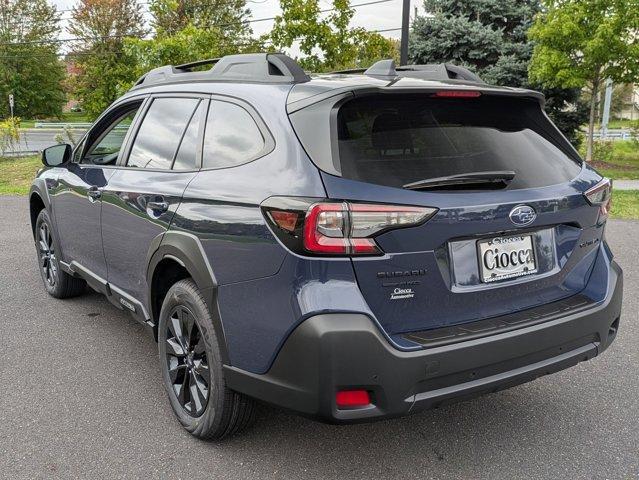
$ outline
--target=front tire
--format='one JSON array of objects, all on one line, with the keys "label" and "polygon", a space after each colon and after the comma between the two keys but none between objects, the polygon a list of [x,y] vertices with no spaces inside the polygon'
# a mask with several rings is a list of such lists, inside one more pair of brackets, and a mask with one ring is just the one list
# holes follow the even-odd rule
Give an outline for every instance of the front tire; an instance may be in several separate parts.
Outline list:
[{"label": "front tire", "polygon": [[36,220],[35,233],[35,244],[38,255],[39,268],[46,291],[52,296],[59,299],[68,298],[82,294],[86,288],[85,280],[71,276],[59,268],[59,247],[53,232],[53,225],[46,209],[42,209]]},{"label": "front tire", "polygon": [[220,350],[211,315],[205,301],[195,283],[190,278],[178,282],[171,287],[165,298],[161,309],[158,331],[158,339],[160,363],[164,384],[168,394],[170,403],[178,419],[187,431],[200,439],[217,440],[236,433],[247,427],[252,422],[254,415],[254,404],[253,400],[226,387]]}]

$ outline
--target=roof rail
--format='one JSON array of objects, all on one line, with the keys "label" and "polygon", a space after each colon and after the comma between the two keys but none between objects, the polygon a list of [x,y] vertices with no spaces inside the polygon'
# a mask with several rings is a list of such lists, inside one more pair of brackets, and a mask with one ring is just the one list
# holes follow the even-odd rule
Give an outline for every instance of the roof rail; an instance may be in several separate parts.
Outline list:
[{"label": "roof rail", "polygon": [[[176,66],[170,65],[153,69],[144,75],[137,81],[132,89],[164,83],[208,81],[222,81],[268,83],[302,83],[310,80],[310,78],[299,65],[296,61],[282,53],[261,53],[257,54],[243,54],[231,55],[220,58],[197,61]],[[193,69],[205,65],[213,65],[210,69],[202,71],[193,71]]]},{"label": "roof rail", "polygon": [[441,64],[407,65],[396,67],[395,62],[391,59],[380,60],[367,69],[353,69],[330,72],[336,74],[364,74],[368,76],[386,78],[390,79],[398,77],[407,77],[441,81],[444,80],[460,80],[478,83],[485,83],[480,77],[466,68],[449,63]]},{"label": "roof rail", "polygon": [[175,66],[174,68],[178,70],[190,71],[194,68],[201,66],[208,65],[213,65],[217,63],[223,57],[217,57],[219,58],[208,59],[196,61]]}]

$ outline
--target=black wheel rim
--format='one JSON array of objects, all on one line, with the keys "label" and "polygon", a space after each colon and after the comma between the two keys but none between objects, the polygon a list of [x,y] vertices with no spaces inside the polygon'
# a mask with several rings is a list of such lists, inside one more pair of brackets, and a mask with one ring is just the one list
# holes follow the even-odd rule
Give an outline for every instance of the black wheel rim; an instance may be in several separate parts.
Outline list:
[{"label": "black wheel rim", "polygon": [[43,222],[39,227],[38,246],[40,258],[40,264],[45,281],[52,287],[56,285],[58,272],[58,265],[51,233],[50,229],[47,223]]},{"label": "black wheel rim", "polygon": [[209,398],[210,382],[209,368],[204,341],[193,314],[184,306],[178,306],[173,309],[168,321],[166,336],[166,359],[170,383],[182,408],[190,415],[195,417],[199,416],[204,412]]}]

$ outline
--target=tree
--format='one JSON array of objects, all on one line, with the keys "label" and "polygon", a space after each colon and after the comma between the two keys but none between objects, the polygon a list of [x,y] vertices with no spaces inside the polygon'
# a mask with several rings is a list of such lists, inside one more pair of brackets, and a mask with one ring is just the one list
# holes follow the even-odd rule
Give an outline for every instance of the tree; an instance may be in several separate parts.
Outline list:
[{"label": "tree", "polygon": [[[414,63],[445,63],[450,62],[470,68],[489,84],[537,89],[541,89],[540,85],[529,82],[527,69],[535,46],[527,37],[527,32],[540,8],[540,0],[424,0],[424,8],[429,15],[417,16],[412,25],[409,49],[409,58]],[[542,88],[547,99],[546,110],[561,131],[574,143],[579,142],[578,128],[586,119],[585,107],[579,100],[579,89]]]},{"label": "tree", "polygon": [[79,70],[75,82],[76,93],[89,117],[95,118],[122,93],[122,85],[129,81],[130,69],[123,47],[125,37],[142,37],[145,33],[143,15],[136,0],[82,0],[74,9],[68,31],[76,38],[73,55],[68,56],[76,63]]},{"label": "tree", "polygon": [[146,39],[134,38],[126,38],[124,42],[124,53],[130,66],[128,84],[132,83],[143,74],[156,67],[171,64],[175,65],[208,58],[220,57],[231,54],[261,51],[266,49],[263,41],[252,38],[248,18],[250,12],[246,7],[246,0],[153,0],[150,7],[152,14],[151,24],[155,29],[155,37]]},{"label": "tree", "polygon": [[156,32],[156,36],[161,37],[174,35],[183,30],[190,25],[201,30],[216,30],[223,36],[229,38],[239,38],[248,36],[251,32],[249,21],[250,10],[246,6],[246,0],[151,0],[150,9],[153,16],[151,23]]},{"label": "tree", "polygon": [[127,86],[131,84],[142,75],[152,69],[164,65],[174,65],[207,58],[214,58],[237,53],[263,51],[265,47],[263,42],[246,37],[236,38],[229,38],[224,31],[215,28],[203,29],[189,24],[184,28],[170,35],[157,36],[151,39],[126,38],[124,52],[130,66]]},{"label": "tree", "polygon": [[305,56],[299,61],[303,67],[312,71],[323,71],[359,67],[368,67],[376,60],[398,57],[397,42],[361,28],[350,28],[350,22],[354,13],[348,0],[333,0],[331,11],[322,11],[318,0],[280,0],[282,14],[276,17],[270,38],[274,47],[278,49],[290,48],[295,42],[299,42],[299,49]]},{"label": "tree", "polygon": [[529,35],[536,43],[529,70],[531,78],[548,86],[568,88],[589,88],[590,98],[590,112],[587,137],[586,160],[592,161],[594,127],[597,115],[597,104],[599,93],[606,79],[610,78],[617,83],[636,81],[639,76],[639,0],[544,0],[545,9],[538,15]]},{"label": "tree", "polygon": [[15,99],[15,114],[24,117],[42,117],[59,116],[65,99],[62,83],[64,77],[64,67],[58,57],[56,38],[58,27],[58,17],[55,7],[48,5],[46,0],[0,0],[0,118],[9,116],[10,110],[7,98],[11,92]]}]

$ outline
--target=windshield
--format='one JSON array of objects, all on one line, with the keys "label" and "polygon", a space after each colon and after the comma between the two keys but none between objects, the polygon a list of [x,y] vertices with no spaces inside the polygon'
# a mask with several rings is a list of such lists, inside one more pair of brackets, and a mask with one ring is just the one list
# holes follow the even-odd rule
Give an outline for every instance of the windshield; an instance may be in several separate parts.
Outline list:
[{"label": "windshield", "polygon": [[482,96],[475,98],[448,98],[434,97],[430,94],[411,95],[379,95],[356,98],[343,104],[337,113],[337,128],[339,167],[342,177],[395,187],[434,178],[480,172],[512,171],[515,175],[506,188],[513,189],[546,186],[571,180],[580,172],[580,163],[571,148],[543,114],[538,103],[532,100],[493,96]]}]

